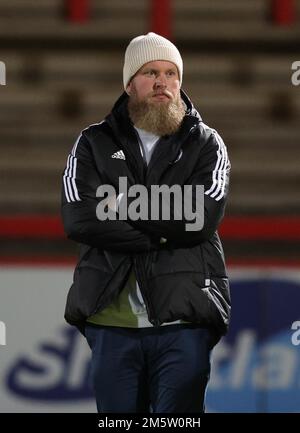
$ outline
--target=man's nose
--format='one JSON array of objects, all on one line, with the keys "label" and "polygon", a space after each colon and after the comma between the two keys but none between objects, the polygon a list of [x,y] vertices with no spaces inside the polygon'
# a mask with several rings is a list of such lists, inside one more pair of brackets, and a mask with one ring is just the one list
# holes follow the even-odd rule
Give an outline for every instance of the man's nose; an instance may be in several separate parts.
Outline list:
[{"label": "man's nose", "polygon": [[155,84],[154,82],[155,87],[161,88],[163,87],[164,89],[167,85],[166,78],[163,74],[159,74],[159,76],[158,74],[155,80]]}]

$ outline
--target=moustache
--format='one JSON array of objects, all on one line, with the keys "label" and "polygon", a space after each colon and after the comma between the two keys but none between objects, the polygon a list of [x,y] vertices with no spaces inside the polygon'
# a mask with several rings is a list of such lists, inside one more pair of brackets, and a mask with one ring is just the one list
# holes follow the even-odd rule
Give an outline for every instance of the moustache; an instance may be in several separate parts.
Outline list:
[{"label": "moustache", "polygon": [[165,90],[164,91],[160,91],[152,92],[151,96],[165,95],[166,96],[170,99],[172,99],[172,95],[169,91]]}]

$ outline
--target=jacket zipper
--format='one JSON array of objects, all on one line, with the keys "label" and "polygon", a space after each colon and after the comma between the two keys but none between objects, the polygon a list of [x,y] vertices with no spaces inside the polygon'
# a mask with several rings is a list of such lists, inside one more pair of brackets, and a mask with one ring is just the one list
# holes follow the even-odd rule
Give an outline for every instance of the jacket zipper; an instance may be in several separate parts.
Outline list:
[{"label": "jacket zipper", "polygon": [[153,306],[150,295],[148,298],[148,289],[146,281],[145,272],[144,268],[143,261],[141,258],[137,257],[134,258],[135,271],[136,275],[142,294],[143,297],[145,301],[147,310],[148,310],[149,320],[155,327],[159,327],[161,323],[160,322],[159,320],[155,318]]},{"label": "jacket zipper", "polygon": [[[144,267],[143,258],[136,255],[134,258],[134,265],[136,277],[138,281],[142,295],[146,305],[147,312],[149,317],[149,321],[156,327],[160,326],[160,322],[155,318],[153,306],[150,295],[148,297],[149,290],[148,292],[147,281]],[[148,168],[145,154],[143,145],[141,142],[139,135],[135,129],[135,134],[142,154],[143,164],[143,182],[146,186],[146,181]]]}]

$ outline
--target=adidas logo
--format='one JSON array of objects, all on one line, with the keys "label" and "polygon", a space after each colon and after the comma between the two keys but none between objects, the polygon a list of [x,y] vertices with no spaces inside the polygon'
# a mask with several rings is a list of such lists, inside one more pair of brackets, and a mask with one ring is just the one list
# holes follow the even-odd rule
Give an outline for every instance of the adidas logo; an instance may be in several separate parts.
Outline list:
[{"label": "adidas logo", "polygon": [[111,155],[111,158],[121,159],[125,160],[126,159],[123,151],[121,150],[117,152],[115,152],[115,153]]}]

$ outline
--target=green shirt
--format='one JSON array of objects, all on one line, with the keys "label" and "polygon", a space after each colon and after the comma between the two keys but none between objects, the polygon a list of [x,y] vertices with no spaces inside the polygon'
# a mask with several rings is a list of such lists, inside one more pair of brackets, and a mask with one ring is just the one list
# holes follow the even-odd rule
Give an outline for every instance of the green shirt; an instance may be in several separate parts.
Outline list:
[{"label": "green shirt", "polygon": [[[94,324],[110,326],[125,327],[137,328],[154,327],[148,319],[146,308],[135,276],[134,270],[133,269],[124,288],[118,297],[108,306],[103,310],[89,317],[87,321]],[[177,321],[162,324],[164,325],[184,323],[188,323],[178,319]]]}]

